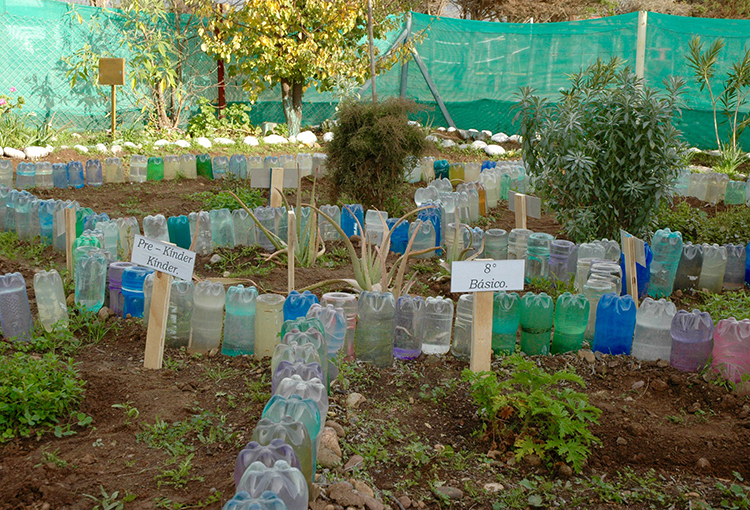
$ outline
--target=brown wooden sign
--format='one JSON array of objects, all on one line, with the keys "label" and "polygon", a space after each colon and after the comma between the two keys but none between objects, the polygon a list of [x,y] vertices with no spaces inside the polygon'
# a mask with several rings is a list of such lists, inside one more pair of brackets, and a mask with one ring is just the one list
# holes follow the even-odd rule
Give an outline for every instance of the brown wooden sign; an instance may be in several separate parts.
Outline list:
[{"label": "brown wooden sign", "polygon": [[125,85],[125,58],[99,58],[99,85]]}]

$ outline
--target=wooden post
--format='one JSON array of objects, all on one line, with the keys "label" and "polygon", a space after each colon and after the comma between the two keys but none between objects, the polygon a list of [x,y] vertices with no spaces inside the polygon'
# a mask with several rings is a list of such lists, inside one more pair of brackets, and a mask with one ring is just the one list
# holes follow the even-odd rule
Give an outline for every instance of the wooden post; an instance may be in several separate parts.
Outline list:
[{"label": "wooden post", "polygon": [[473,305],[473,317],[470,363],[470,369],[474,372],[491,371],[491,356],[492,352],[491,347],[493,312],[493,298],[494,294],[491,290],[484,292],[478,292],[474,294]]},{"label": "wooden post", "polygon": [[76,210],[71,208],[64,209],[65,238],[66,254],[66,266],[68,273],[68,278],[72,281],[74,274],[73,246],[76,236]]},{"label": "wooden post", "polygon": [[283,201],[282,198],[284,170],[283,168],[272,168],[271,173],[270,194],[269,203],[271,207],[280,207]]},{"label": "wooden post", "polygon": [[161,369],[163,362],[163,353],[171,290],[172,276],[168,274],[157,271],[154,276],[154,280],[149,319],[148,325],[144,358],[144,368],[153,369]]},{"label": "wooden post", "polygon": [[635,251],[635,239],[633,236],[629,236],[625,239],[624,248],[624,254],[627,277],[627,284],[628,292],[633,299],[637,309],[639,305],[636,264]]},{"label": "wooden post", "polygon": [[521,193],[516,193],[514,198],[515,212],[515,222],[516,228],[525,229],[527,228],[527,222],[526,218],[527,214],[526,209],[526,195]]},{"label": "wooden post", "polygon": [[111,128],[112,140],[116,139],[116,85],[111,85]]},{"label": "wooden post", "polygon": [[296,238],[296,217],[295,212],[292,210],[288,212],[287,252],[288,260],[288,293],[295,289],[295,248],[297,239]]}]

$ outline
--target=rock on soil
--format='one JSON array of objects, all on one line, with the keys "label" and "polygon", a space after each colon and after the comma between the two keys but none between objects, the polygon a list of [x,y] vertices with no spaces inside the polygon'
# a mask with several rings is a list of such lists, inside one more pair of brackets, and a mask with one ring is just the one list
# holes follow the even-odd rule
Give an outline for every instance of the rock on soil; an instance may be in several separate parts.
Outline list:
[{"label": "rock on soil", "polygon": [[325,427],[321,435],[320,446],[317,455],[318,463],[324,468],[332,469],[340,465],[342,460],[342,455],[336,431],[330,427]]},{"label": "rock on soil", "polygon": [[21,159],[25,159],[26,157],[25,153],[17,149],[10,147],[6,147],[5,146],[4,151],[5,156],[12,158]]},{"label": "rock on soil", "polygon": [[464,495],[460,489],[448,486],[442,486],[434,489],[435,494],[439,497],[445,497],[452,500],[460,500]]},{"label": "rock on soil", "polygon": [[359,507],[364,506],[365,502],[363,497],[359,493],[355,491],[352,485],[346,482],[339,482],[329,486],[328,491],[328,497],[335,502],[345,507],[352,506]]},{"label": "rock on soil", "polygon": [[339,438],[343,438],[346,434],[344,429],[341,425],[336,422],[332,420],[327,420],[325,424],[325,427],[329,427],[334,429]]},{"label": "rock on soil", "polygon": [[333,141],[334,136],[333,132],[326,132],[323,136],[323,141],[327,143]]},{"label": "rock on soil", "polygon": [[263,138],[264,143],[269,144],[284,144],[289,143],[287,139],[281,136],[277,135],[270,135]]},{"label": "rock on soil", "polygon": [[347,396],[346,403],[348,408],[356,409],[362,402],[366,401],[366,398],[361,394],[356,392],[352,392]]},{"label": "rock on soil", "polygon": [[309,131],[304,131],[295,137],[297,142],[304,145],[308,147],[313,147],[317,142],[317,138],[313,132]]},{"label": "rock on soil", "polygon": [[362,464],[364,460],[360,455],[353,455],[347,462],[344,467],[344,470],[347,471]]},{"label": "rock on soil", "polygon": [[249,146],[258,146],[259,142],[256,137],[252,136],[246,136],[243,141],[243,143]]}]

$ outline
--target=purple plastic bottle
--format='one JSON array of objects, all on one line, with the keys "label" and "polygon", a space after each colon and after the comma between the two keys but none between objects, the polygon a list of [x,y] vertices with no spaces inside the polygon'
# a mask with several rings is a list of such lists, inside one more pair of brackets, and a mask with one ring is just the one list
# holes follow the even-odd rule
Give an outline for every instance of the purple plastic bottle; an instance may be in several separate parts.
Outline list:
[{"label": "purple plastic bottle", "polygon": [[713,347],[714,322],[708,313],[695,310],[691,312],[680,310],[673,318],[671,328],[672,345],[670,359],[671,366],[683,372],[687,372],[700,370],[707,362],[711,354]]}]

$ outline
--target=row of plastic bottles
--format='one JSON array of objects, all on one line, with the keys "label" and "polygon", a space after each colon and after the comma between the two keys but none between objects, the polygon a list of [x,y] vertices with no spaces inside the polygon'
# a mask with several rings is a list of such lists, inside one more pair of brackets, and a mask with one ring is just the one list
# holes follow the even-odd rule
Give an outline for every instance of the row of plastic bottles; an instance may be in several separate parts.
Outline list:
[{"label": "row of plastic bottles", "polygon": [[250,179],[252,187],[268,187],[270,183],[270,168],[280,167],[285,169],[284,188],[297,188],[297,169],[301,177],[315,173],[323,176],[327,170],[327,156],[323,153],[298,153],[300,154],[261,157],[238,154],[230,156],[211,156],[207,154],[193,154],[158,156],[131,155],[127,169],[122,158],[111,157],[104,160],[90,159],[84,163],[76,160],[67,163],[33,162],[22,161],[17,164],[14,184],[14,170],[11,160],[0,159],[0,187],[27,189],[38,188],[42,189],[92,186],[97,187],[105,183],[137,182],[171,180],[177,177],[194,178],[200,176],[210,179],[220,179],[229,176],[243,180]]},{"label": "row of plastic bottles", "polygon": [[694,197],[715,204],[723,200],[725,204],[730,205],[750,204],[750,185],[742,181],[731,180],[726,174],[711,172],[699,172],[691,173],[688,168],[679,174],[675,182],[675,191],[676,195]]}]

